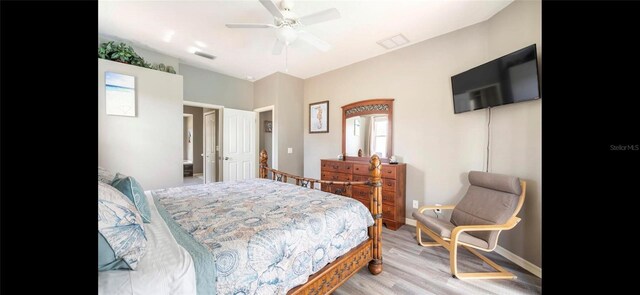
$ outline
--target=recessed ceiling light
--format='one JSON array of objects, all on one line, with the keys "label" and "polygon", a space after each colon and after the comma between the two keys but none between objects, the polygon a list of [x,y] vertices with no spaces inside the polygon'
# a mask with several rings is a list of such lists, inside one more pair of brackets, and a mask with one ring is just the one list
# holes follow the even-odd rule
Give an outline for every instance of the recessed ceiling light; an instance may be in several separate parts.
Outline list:
[{"label": "recessed ceiling light", "polygon": [[189,47],[188,52],[193,53],[195,53],[201,51],[201,49],[193,46],[191,47]]},{"label": "recessed ceiling light", "polygon": [[246,76],[247,80],[254,80],[254,77],[249,75]]},{"label": "recessed ceiling light", "polygon": [[208,46],[204,43],[200,41],[195,41],[194,43],[198,46],[204,48]]},{"label": "recessed ceiling light", "polygon": [[171,42],[172,38],[175,33],[175,31],[171,30],[170,30],[166,32],[163,38],[163,41],[168,43]]}]

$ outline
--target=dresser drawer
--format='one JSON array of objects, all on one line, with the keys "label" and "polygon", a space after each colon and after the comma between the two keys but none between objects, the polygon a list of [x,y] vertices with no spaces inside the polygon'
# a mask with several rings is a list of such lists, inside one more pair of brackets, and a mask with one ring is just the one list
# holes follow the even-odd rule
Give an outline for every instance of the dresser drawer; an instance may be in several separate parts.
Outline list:
[{"label": "dresser drawer", "polygon": [[322,184],[321,186],[321,190],[327,192],[335,194],[344,196],[351,197],[346,187],[342,185],[332,185]]},{"label": "dresser drawer", "polygon": [[359,164],[353,164],[353,172],[354,174],[363,175],[369,176],[371,174],[369,170],[370,164],[364,164],[366,163],[361,164],[357,163]]},{"label": "dresser drawer", "polygon": [[395,191],[396,189],[396,181],[392,179],[386,179],[384,178],[382,179],[383,183],[383,191]]},{"label": "dresser drawer", "polygon": [[382,206],[382,215],[384,219],[388,219],[393,220],[395,219],[395,207],[392,205],[388,205],[383,203]]},{"label": "dresser drawer", "polygon": [[351,174],[353,165],[352,163],[348,163],[340,161],[336,161],[322,160],[321,163],[321,171],[326,171],[335,172],[346,173]]},{"label": "dresser drawer", "polygon": [[395,192],[387,191],[383,190],[382,193],[382,202],[393,206],[395,201]]},{"label": "dresser drawer", "polygon": [[[370,198],[370,187],[366,186],[354,186],[352,189],[352,197],[357,198],[368,201]],[[382,199],[383,203],[393,206],[395,203],[395,196],[396,196],[394,192],[384,191],[382,191]]]},{"label": "dresser drawer", "polygon": [[[357,182],[366,181],[370,180],[368,176],[360,175],[354,175],[356,174],[352,175],[352,181]],[[368,190],[371,187],[367,185],[355,185],[352,187],[356,188],[360,188]]]},{"label": "dresser drawer", "polygon": [[338,181],[352,181],[351,174],[340,173],[336,172],[330,172],[322,171],[321,174],[321,180]]},{"label": "dresser drawer", "polygon": [[396,174],[397,176],[396,170],[396,166],[390,165],[383,165],[382,168],[382,177],[385,178],[396,179]]},{"label": "dresser drawer", "polygon": [[369,197],[370,191],[369,186],[353,186],[352,191],[352,197],[361,199],[369,201],[368,200],[371,198]]},{"label": "dresser drawer", "polygon": [[356,182],[364,181],[368,181],[370,177],[368,176],[362,175],[358,175],[354,174],[353,176],[352,174],[352,181]]}]

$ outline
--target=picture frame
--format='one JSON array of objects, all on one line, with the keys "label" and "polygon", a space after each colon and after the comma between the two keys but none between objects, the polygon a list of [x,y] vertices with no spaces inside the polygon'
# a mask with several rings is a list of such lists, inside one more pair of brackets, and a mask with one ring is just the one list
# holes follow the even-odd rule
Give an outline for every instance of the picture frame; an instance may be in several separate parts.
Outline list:
[{"label": "picture frame", "polygon": [[268,120],[265,120],[264,123],[265,133],[272,133],[272,121]]},{"label": "picture frame", "polygon": [[114,115],[136,117],[136,100],[135,77],[128,75],[112,72],[105,72],[105,89],[106,111],[106,115]]},{"label": "picture frame", "polygon": [[309,104],[309,133],[329,133],[329,101],[327,100],[325,101],[317,102]]}]

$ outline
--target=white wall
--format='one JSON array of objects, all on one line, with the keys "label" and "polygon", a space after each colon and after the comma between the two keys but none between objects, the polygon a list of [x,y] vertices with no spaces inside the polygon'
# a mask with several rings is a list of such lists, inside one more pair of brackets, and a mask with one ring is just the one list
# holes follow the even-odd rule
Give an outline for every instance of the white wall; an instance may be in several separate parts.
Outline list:
[{"label": "white wall", "polygon": [[[177,186],[182,183],[183,166],[182,161],[183,149],[182,140],[183,116],[182,97],[183,93],[182,84],[182,76],[106,60],[98,58],[98,164],[114,172],[118,172],[135,177],[146,190]],[[136,117],[130,117],[106,115],[105,110],[105,71],[115,72],[134,76],[136,80]]]},{"label": "white wall", "polygon": [[[395,98],[394,106],[393,139],[394,154],[407,164],[407,217],[412,216],[412,200],[419,200],[420,204],[457,204],[468,186],[467,173],[471,170],[485,170],[487,111],[477,111],[454,115],[450,80],[451,76],[536,42],[541,56],[541,5],[539,1],[516,1],[487,21],[401,49],[304,80],[304,175],[309,177],[320,178],[320,159],[333,158],[341,152],[341,106],[356,101],[375,98]],[[499,245],[541,267],[541,190],[541,137],[541,122],[540,118],[541,100],[493,108],[492,125],[492,146],[490,172],[516,175],[528,181],[527,199],[521,214],[523,220],[516,231],[501,234]],[[308,134],[308,103],[330,100],[330,133]]]}]

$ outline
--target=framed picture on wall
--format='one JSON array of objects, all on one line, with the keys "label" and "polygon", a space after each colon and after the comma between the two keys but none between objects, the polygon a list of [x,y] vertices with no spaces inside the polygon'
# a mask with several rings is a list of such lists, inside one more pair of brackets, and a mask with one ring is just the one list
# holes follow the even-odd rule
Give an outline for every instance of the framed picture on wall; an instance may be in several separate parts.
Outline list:
[{"label": "framed picture on wall", "polygon": [[329,101],[318,102],[309,104],[309,133],[329,133],[329,119],[328,121],[329,113]]},{"label": "framed picture on wall", "polygon": [[135,117],[136,115],[135,77],[128,75],[110,72],[105,72],[105,83],[106,115],[132,116]]},{"label": "framed picture on wall", "polygon": [[271,133],[272,131],[272,121],[266,120],[265,119],[264,124],[265,132],[267,133]]}]

